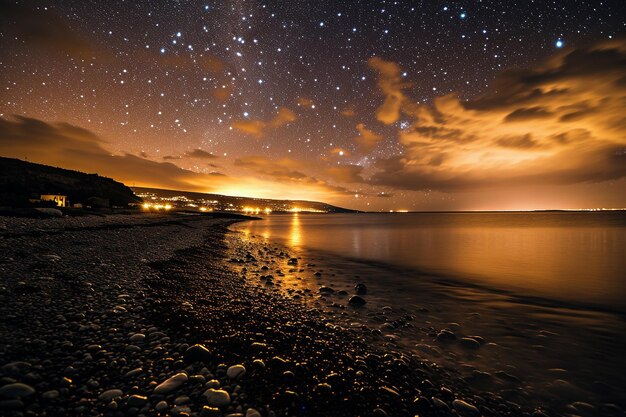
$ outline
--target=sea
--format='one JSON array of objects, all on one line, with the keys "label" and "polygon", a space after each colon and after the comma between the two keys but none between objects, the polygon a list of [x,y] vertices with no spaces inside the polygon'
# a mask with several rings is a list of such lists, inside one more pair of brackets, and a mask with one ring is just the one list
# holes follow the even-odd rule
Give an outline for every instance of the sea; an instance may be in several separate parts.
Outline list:
[{"label": "sea", "polygon": [[322,251],[329,255],[411,269],[441,278],[506,290],[529,296],[626,312],[626,212],[473,212],[439,213],[278,214],[266,216],[261,220],[238,224],[235,229],[280,242],[290,248]]}]

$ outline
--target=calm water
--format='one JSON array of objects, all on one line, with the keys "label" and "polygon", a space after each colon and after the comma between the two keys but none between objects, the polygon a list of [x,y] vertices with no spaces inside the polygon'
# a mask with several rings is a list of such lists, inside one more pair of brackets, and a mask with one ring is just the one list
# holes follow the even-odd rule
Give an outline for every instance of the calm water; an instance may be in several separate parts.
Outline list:
[{"label": "calm water", "polygon": [[602,306],[626,311],[626,215],[622,213],[452,213],[338,214],[329,215],[297,214],[271,215],[260,221],[241,223],[234,228],[247,234],[261,236],[270,240],[276,239],[291,247],[320,250],[344,257],[387,263],[500,289],[512,290],[523,294],[589,305]]}]

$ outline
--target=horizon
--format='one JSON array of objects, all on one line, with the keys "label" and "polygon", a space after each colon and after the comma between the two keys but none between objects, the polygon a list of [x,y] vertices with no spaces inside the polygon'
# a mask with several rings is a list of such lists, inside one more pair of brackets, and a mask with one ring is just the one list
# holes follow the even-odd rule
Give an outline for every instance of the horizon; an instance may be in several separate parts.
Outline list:
[{"label": "horizon", "polygon": [[[566,10],[545,4],[537,6],[462,3],[417,5],[368,3],[331,7],[324,1],[300,7],[252,1],[234,5],[191,2],[171,8],[141,0],[134,8],[75,1],[1,5],[0,69],[7,81],[0,106],[0,155],[102,175],[133,186],[254,198],[316,201],[360,211],[499,211],[588,210],[626,207],[626,136],[625,113],[626,33],[617,2],[599,9],[585,3]],[[588,25],[589,15],[598,23]]]}]

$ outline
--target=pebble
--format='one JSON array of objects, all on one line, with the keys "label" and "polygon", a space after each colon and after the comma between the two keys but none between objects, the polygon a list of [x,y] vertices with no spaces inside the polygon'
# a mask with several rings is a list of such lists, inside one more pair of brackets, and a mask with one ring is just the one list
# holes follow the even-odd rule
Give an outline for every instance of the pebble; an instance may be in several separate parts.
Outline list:
[{"label": "pebble", "polygon": [[58,390],[51,390],[47,391],[42,394],[42,398],[46,399],[47,400],[52,400],[58,398],[60,394]]},{"label": "pebble", "polygon": [[209,406],[218,407],[222,407],[230,404],[231,400],[229,393],[227,391],[210,388],[202,394],[206,397],[207,402]]},{"label": "pebble", "polygon": [[212,360],[212,356],[208,349],[204,345],[197,344],[190,347],[185,351],[184,356],[184,361],[187,363],[202,362],[206,362]]},{"label": "pebble", "polygon": [[261,417],[261,416],[260,412],[253,408],[249,408],[246,412],[245,417]]},{"label": "pebble", "polygon": [[357,283],[354,288],[355,289],[355,293],[359,295],[366,295],[367,293],[367,289],[366,285],[361,283]]},{"label": "pebble", "polygon": [[365,304],[366,304],[366,300],[361,297],[357,295],[355,295],[351,297],[348,302],[350,305],[357,306],[361,306]]},{"label": "pebble", "polygon": [[455,399],[452,404],[453,408],[463,416],[480,416],[480,411],[476,407],[460,399]]},{"label": "pebble", "polygon": [[160,384],[154,389],[153,394],[167,394],[173,392],[186,382],[187,382],[188,378],[185,373],[178,373]]},{"label": "pebble", "polygon": [[480,347],[480,343],[474,339],[465,337],[464,337],[459,340],[460,345],[464,348],[473,350],[481,348]]},{"label": "pebble", "polygon": [[26,384],[20,383],[10,383],[12,384],[5,385],[0,388],[0,397],[12,399],[26,397],[31,395],[35,392],[34,388]]},{"label": "pebble", "polygon": [[232,366],[227,369],[227,376],[231,379],[238,379],[242,377],[246,372],[246,368],[242,365],[238,364]]},{"label": "pebble", "polygon": [[128,398],[127,403],[129,407],[135,407],[140,408],[144,406],[147,403],[148,399],[147,397],[135,394]]},{"label": "pebble", "polygon": [[115,399],[120,398],[123,394],[122,390],[118,389],[110,389],[103,392],[99,395],[98,399],[103,402],[108,402]]},{"label": "pebble", "polygon": [[168,409],[169,405],[168,404],[165,400],[161,400],[163,401],[158,402],[155,407],[155,410],[159,412],[162,412]]}]

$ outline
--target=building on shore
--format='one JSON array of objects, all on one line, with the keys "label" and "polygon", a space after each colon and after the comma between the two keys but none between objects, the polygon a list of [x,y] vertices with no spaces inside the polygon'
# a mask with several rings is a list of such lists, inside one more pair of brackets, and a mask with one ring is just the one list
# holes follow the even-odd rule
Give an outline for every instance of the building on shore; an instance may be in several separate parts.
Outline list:
[{"label": "building on shore", "polygon": [[63,195],[59,195],[47,194],[45,195],[41,195],[40,198],[41,201],[50,201],[55,202],[55,204],[59,207],[66,207],[67,205],[67,196]]}]

